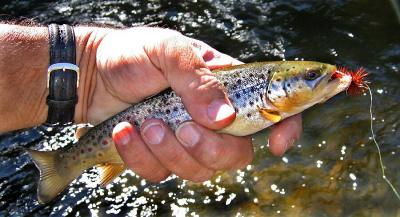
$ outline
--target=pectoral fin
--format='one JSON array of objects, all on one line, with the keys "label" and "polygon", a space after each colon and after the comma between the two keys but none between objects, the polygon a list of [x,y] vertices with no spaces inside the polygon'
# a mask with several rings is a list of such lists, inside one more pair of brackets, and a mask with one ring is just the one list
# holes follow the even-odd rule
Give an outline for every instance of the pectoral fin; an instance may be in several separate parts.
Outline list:
[{"label": "pectoral fin", "polygon": [[270,109],[264,108],[259,108],[259,111],[262,117],[272,122],[276,123],[280,121],[281,121],[282,117],[278,111]]},{"label": "pectoral fin", "polygon": [[121,164],[104,164],[99,166],[101,179],[100,184],[104,187],[109,184],[124,171],[125,171],[126,167],[125,165]]}]

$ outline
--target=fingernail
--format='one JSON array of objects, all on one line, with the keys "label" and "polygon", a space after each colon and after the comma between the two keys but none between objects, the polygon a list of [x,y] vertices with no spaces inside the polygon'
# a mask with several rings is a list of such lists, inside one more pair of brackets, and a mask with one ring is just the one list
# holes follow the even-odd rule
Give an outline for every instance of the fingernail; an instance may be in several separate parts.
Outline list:
[{"label": "fingernail", "polygon": [[214,100],[208,107],[208,116],[210,120],[215,121],[220,121],[225,119],[231,116],[235,113],[235,110],[222,99],[217,99],[219,100]]},{"label": "fingernail", "polygon": [[160,144],[164,137],[165,133],[163,126],[162,126],[158,123],[151,123],[144,127],[142,135],[147,142],[147,143],[155,145],[156,144]]},{"label": "fingernail", "polygon": [[[122,145],[124,146],[131,142],[131,132],[129,128],[125,128],[116,130],[114,130],[118,132],[113,134],[113,139],[118,145]],[[117,125],[116,129],[118,127]]]},{"label": "fingernail", "polygon": [[191,147],[195,146],[199,141],[201,136],[199,130],[196,125],[192,122],[186,122],[182,124],[177,128],[176,133],[177,139],[185,146],[190,148]]}]

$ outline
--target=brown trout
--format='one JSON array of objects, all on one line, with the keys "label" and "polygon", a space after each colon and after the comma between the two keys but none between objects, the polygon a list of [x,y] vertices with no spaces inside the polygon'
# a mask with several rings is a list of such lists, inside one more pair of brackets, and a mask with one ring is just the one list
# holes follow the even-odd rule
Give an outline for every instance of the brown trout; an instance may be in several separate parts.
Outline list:
[{"label": "brown trout", "polygon": [[[276,62],[266,62],[250,63],[216,70],[212,71],[224,87],[236,111],[236,118],[233,123],[218,132],[239,136],[243,136],[253,134],[288,117],[301,112],[317,103],[321,103],[349,87],[352,79],[350,75],[334,76],[338,72],[335,66],[318,62],[304,61],[278,61]],[[112,131],[116,124],[125,121],[129,122],[139,128],[142,122],[148,118],[156,118],[164,120],[174,131],[181,122],[191,120],[191,116],[186,110],[179,96],[173,90],[167,90],[155,96],[132,106],[99,124],[89,129],[85,133],[77,132],[79,142],[57,150],[49,151],[43,151],[27,150],[40,172],[40,178],[38,186],[38,199],[40,203],[46,203],[52,200],[86,169],[96,166],[100,168],[102,185],[106,185],[123,172],[126,168],[115,147],[111,137]]]}]

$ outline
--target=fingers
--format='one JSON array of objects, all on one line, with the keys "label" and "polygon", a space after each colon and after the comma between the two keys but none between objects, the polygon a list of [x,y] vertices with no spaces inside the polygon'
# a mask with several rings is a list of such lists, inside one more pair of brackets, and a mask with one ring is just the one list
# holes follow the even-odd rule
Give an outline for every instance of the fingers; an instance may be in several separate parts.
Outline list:
[{"label": "fingers", "polygon": [[[249,138],[240,138],[216,133],[212,131],[220,129],[230,124],[236,117],[235,111],[226,94],[224,88],[209,70],[242,63],[229,56],[220,53],[203,42],[188,38],[178,34],[163,40],[155,46],[145,46],[146,55],[156,70],[151,70],[162,72],[153,76],[162,76],[171,87],[181,98],[192,118],[197,123],[191,122],[185,123],[177,130],[176,135],[162,120],[152,119],[143,122],[139,133],[129,122],[118,125],[114,130],[113,137],[118,151],[123,161],[133,170],[142,177],[151,181],[158,181],[164,179],[172,172],[182,178],[194,181],[206,181],[213,175],[215,170],[221,170],[242,168],[252,160],[253,152],[252,146]],[[131,71],[137,72],[138,67]]]},{"label": "fingers", "polygon": [[206,64],[209,69],[212,70],[219,68],[235,65],[243,64],[243,62],[239,61],[228,55],[221,53],[207,44],[199,40],[193,39],[189,39],[192,41],[192,45],[201,57],[202,57]]},{"label": "fingers", "polygon": [[274,155],[278,156],[282,156],[286,150],[290,148],[293,144],[299,138],[302,131],[302,122],[301,113],[296,115],[292,116],[277,124],[272,128],[271,133],[269,137],[269,146],[270,150]]},{"label": "fingers", "polygon": [[[250,163],[253,157],[253,148],[249,137],[236,137],[224,134],[219,134],[203,127],[193,122],[184,122],[176,131],[176,138],[167,125],[160,120],[152,119],[145,122],[142,126],[141,135],[128,123],[124,122],[117,125],[114,130],[113,137],[118,151],[125,163],[140,176],[155,183],[165,179],[171,172],[182,178],[198,182],[208,180],[213,174],[215,170],[230,170],[243,168]],[[295,115],[274,126],[269,139],[270,149],[274,155],[281,156],[299,137],[302,130],[301,119],[301,115]]]},{"label": "fingers", "polygon": [[249,137],[237,137],[224,134],[219,134],[209,130],[193,122],[186,122],[181,124],[176,131],[176,135],[178,139],[188,152],[200,163],[213,170],[230,170],[243,168],[250,163],[253,157],[253,146]]},{"label": "fingers", "polygon": [[[194,46],[192,40],[183,36],[178,36],[167,39],[163,45],[162,54],[158,54],[163,58],[158,58],[159,66],[167,79],[172,88],[181,98],[186,108],[196,122],[211,129],[220,129],[230,124],[235,118],[235,112],[227,96],[223,87],[207,67],[208,65],[212,66],[231,65],[232,59],[217,53],[213,49],[209,48],[202,52]],[[207,65],[203,58],[212,60],[217,56],[223,56],[221,60]]]},{"label": "fingers", "polygon": [[151,151],[164,166],[173,173],[182,178],[198,182],[204,181],[210,179],[214,172],[214,171],[205,167],[196,161],[181,145],[176,138],[173,132],[163,121],[156,119],[151,119],[144,122],[141,128],[141,134],[145,142],[148,146]]},{"label": "fingers", "polygon": [[113,131],[113,139],[116,145],[117,150],[120,156],[127,166],[136,173],[140,176],[150,181],[155,182],[159,182],[165,179],[170,175],[170,171],[165,168],[151,152],[143,141],[139,133],[130,123],[126,122],[122,122],[115,127]]},{"label": "fingers", "polygon": [[236,137],[224,134],[219,134],[201,126],[193,122],[187,122],[181,125],[176,131],[176,137],[170,128],[163,121],[156,119],[151,119],[144,122],[141,128],[141,134],[130,124],[126,122],[121,123],[116,126],[113,133],[113,139],[120,155],[126,165],[140,176],[150,181],[157,182],[164,180],[171,173],[175,174],[181,178],[197,182],[205,181],[211,178],[215,170],[228,170],[241,169],[250,163],[253,157],[253,149],[250,137]]}]

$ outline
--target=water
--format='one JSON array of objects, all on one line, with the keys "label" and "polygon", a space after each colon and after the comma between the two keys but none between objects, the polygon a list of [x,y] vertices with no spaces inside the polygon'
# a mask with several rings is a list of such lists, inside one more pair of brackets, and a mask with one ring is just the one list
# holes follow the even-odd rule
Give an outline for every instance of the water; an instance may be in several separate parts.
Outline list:
[{"label": "water", "polygon": [[[0,136],[0,215],[22,216],[26,215],[115,216],[130,214],[149,216],[155,215],[224,216],[400,216],[400,203],[381,178],[378,162],[378,156],[369,134],[368,96],[351,97],[341,94],[322,105],[318,105],[304,112],[304,132],[300,141],[282,158],[274,157],[267,151],[266,142],[267,131],[253,136],[256,152],[254,162],[244,170],[217,174],[213,180],[202,184],[195,184],[174,178],[158,185],[150,184],[131,173],[124,174],[118,181],[104,189],[98,187],[96,171],[92,169],[76,182],[58,199],[48,205],[38,205],[36,201],[36,183],[39,172],[20,147],[42,147],[71,141],[72,128],[58,134],[54,130],[50,132],[40,128]],[[381,146],[388,177],[400,189],[400,174],[398,170],[400,151],[399,117],[400,107],[400,25],[391,1],[358,0],[348,1],[293,0],[279,1],[187,1],[180,3],[173,1],[110,1],[99,3],[92,1],[76,0],[55,2],[32,0],[0,3],[0,19],[24,16],[45,25],[52,22],[69,23],[92,23],[115,26],[155,25],[179,30],[187,35],[203,40],[218,49],[245,62],[268,60],[315,60],[347,66],[351,68],[364,67],[370,72],[369,78],[374,95],[374,127]]]}]

